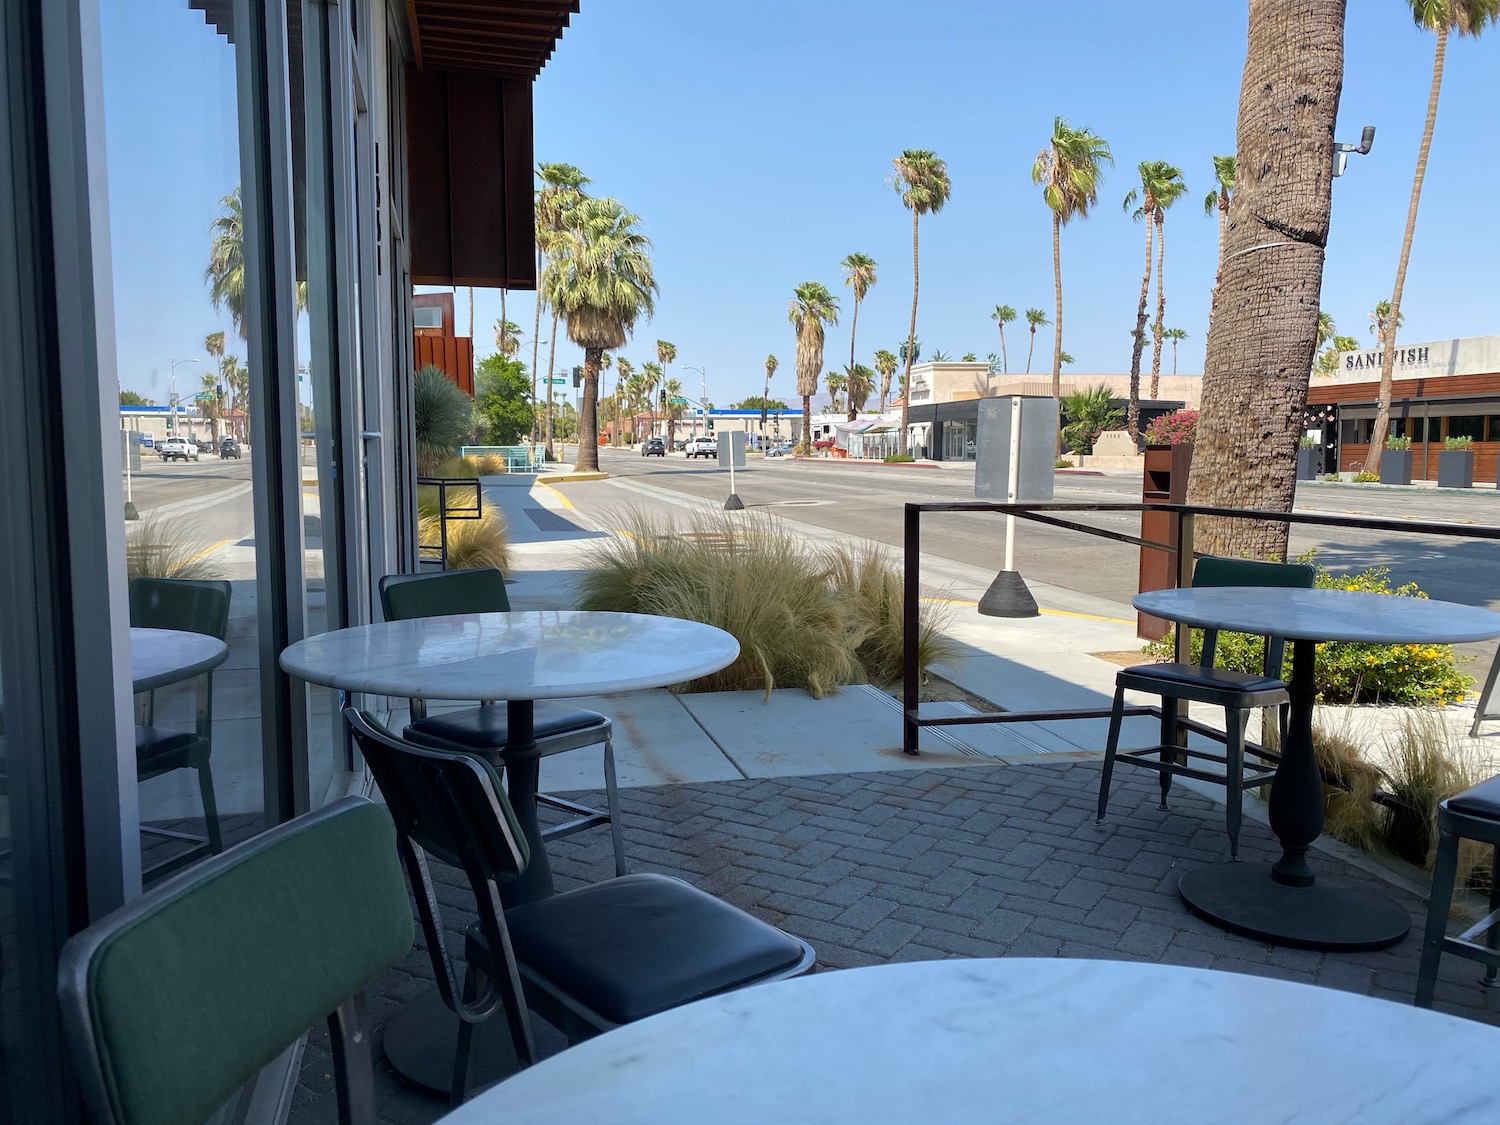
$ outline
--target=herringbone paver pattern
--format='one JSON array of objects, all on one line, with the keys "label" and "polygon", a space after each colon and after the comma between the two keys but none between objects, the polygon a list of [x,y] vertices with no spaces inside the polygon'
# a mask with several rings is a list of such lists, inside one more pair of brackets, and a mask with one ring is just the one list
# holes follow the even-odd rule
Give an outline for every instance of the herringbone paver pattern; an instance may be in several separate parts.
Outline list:
[{"label": "herringbone paver pattern", "polygon": [[[1179,788],[1168,813],[1156,809],[1156,779],[1136,773],[1118,780],[1107,826],[1093,824],[1098,764],[1043,763],[897,773],[833,775],[622,790],[631,869],[673,873],[803,937],[817,948],[821,970],[927,958],[1018,956],[1115,958],[1197,966],[1283,978],[1411,1002],[1425,908],[1414,896],[1395,894],[1413,913],[1413,934],[1392,950],[1342,955],[1273,947],[1226,933],[1188,913],[1176,895],[1176,881],[1184,870],[1225,857],[1222,808]],[[316,1035],[309,1041],[291,1120],[297,1125],[335,1120],[326,1039]],[[1475,985],[1480,968],[1448,957],[1437,994],[1438,1009],[1500,1024],[1500,999]],[[591,833],[550,848],[560,888],[606,878],[613,872],[607,833]],[[381,1061],[377,1066],[381,1120],[402,1125],[431,1122],[443,1114],[444,1103],[408,1087]],[[372,988],[370,1015],[375,1024],[430,985],[431,965],[420,948]],[[473,903],[460,873],[435,866],[455,948]],[[1240,854],[1251,861],[1273,857],[1273,840],[1265,826],[1247,821]],[[1372,877],[1317,853],[1317,869],[1367,881]]]}]

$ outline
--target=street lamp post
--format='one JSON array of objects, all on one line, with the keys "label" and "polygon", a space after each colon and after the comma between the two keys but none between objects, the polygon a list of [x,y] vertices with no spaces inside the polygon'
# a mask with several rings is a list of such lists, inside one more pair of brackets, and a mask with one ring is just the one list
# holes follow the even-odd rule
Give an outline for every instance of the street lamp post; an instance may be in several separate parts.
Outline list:
[{"label": "street lamp post", "polygon": [[700,374],[701,381],[699,413],[694,422],[694,437],[699,436],[698,429],[698,417],[706,418],[707,403],[706,390],[706,368],[683,365],[684,370]]},{"label": "street lamp post", "polygon": [[177,424],[178,402],[179,402],[176,384],[176,367],[185,364],[197,364],[199,360],[192,358],[188,359],[174,359],[170,361],[171,367],[171,393],[169,427],[174,437],[179,436]]}]

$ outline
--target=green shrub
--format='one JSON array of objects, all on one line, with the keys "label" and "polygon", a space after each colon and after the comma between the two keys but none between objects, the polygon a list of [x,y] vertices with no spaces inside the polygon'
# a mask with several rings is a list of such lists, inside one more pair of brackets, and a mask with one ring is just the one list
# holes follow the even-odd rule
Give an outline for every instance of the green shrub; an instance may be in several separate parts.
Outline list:
[{"label": "green shrub", "polygon": [[1459,451],[1471,449],[1474,439],[1470,436],[1452,436],[1444,438],[1444,445],[1447,450],[1457,450]]},{"label": "green shrub", "polygon": [[1378,483],[1380,479],[1379,474],[1362,470],[1354,475],[1352,480],[1357,483]]},{"label": "green shrub", "polygon": [[[1318,701],[1333,703],[1381,702],[1443,706],[1461,700],[1473,680],[1458,668],[1451,645],[1389,645],[1330,642],[1318,644],[1315,686]],[[1426,597],[1413,582],[1391,589],[1388,568],[1377,566],[1355,574],[1336,574],[1316,563],[1314,551],[1297,560],[1315,563],[1317,588],[1341,589],[1407,597]],[[1250,673],[1263,672],[1263,638],[1235,633],[1219,633],[1215,656],[1215,666]],[[1146,652],[1161,660],[1172,660],[1173,633],[1144,647]],[[1192,660],[1201,659],[1202,631],[1193,630],[1191,642]],[[1293,646],[1288,643],[1283,675],[1289,676],[1293,658]]]},{"label": "green shrub", "polygon": [[883,462],[888,464],[897,463],[910,463],[914,462],[914,458],[911,454],[905,453],[892,453],[884,456]]},{"label": "green shrub", "polygon": [[1066,469],[1074,467],[1074,463],[1070,460],[1064,458],[1060,458],[1055,461],[1054,468],[1057,469]]},{"label": "green shrub", "polygon": [[1383,443],[1386,450],[1400,451],[1409,450],[1411,446],[1411,441],[1410,436],[1388,436]]},{"label": "green shrub", "polygon": [[[819,698],[845,684],[893,682],[900,674],[902,583],[898,572],[883,552],[831,548],[821,551],[806,551],[797,535],[778,523],[746,524],[726,515],[705,515],[680,524],[669,518],[631,511],[622,517],[623,533],[593,546],[578,584],[578,609],[657,614],[706,623],[728,631],[740,643],[740,656],[731,666],[689,683],[679,690],[710,691],[800,687]],[[920,665],[952,659],[958,650],[940,631],[939,612],[929,603],[921,607]]]},{"label": "green shrub", "polygon": [[413,392],[413,411],[418,473],[427,476],[446,458],[450,458],[463,442],[472,426],[472,402],[437,366],[427,365],[416,373]]},{"label": "green shrub", "polygon": [[1331,472],[1324,475],[1322,479],[1327,482],[1337,483],[1341,483],[1343,478],[1339,472]]},{"label": "green shrub", "polygon": [[1298,441],[1298,447],[1302,449],[1310,449],[1315,448],[1315,443],[1312,437],[1304,434]]}]

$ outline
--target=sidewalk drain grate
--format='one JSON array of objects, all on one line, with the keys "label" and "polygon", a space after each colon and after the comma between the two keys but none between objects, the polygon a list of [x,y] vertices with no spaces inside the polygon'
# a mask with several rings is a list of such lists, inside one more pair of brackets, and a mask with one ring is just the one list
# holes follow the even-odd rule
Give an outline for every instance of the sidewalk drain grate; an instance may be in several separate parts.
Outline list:
[{"label": "sidewalk drain grate", "polygon": [[525,512],[539,530],[550,531],[581,532],[585,530],[577,524],[553,511],[542,508],[524,508]]}]

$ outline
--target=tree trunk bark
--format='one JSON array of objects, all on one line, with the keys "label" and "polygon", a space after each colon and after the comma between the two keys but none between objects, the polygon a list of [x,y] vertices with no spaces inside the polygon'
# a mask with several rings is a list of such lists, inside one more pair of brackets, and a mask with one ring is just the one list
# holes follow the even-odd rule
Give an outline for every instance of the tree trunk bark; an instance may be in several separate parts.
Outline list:
[{"label": "tree trunk bark", "polygon": [[1153,327],[1153,355],[1151,375],[1150,396],[1154,401],[1158,396],[1164,325],[1164,310],[1165,304],[1163,283],[1164,273],[1164,214],[1159,208],[1156,214],[1157,256],[1156,276],[1157,292],[1156,315]]},{"label": "tree trunk bark", "polygon": [[1145,216],[1146,239],[1145,246],[1145,260],[1142,283],[1139,296],[1135,334],[1133,338],[1126,422],[1132,442],[1138,438],[1139,425],[1140,371],[1145,339],[1145,330],[1148,318],[1147,306],[1152,266],[1153,236],[1152,214],[1148,212]]},{"label": "tree trunk bark", "polygon": [[1219,192],[1218,215],[1219,230],[1218,261],[1215,281],[1211,295],[1211,304],[1209,318],[1209,330],[1205,334],[1205,352],[1204,371],[1207,364],[1207,349],[1213,322],[1219,304],[1219,291],[1222,284],[1223,272],[1224,248],[1227,237],[1229,200],[1226,196],[1225,189],[1221,187]]},{"label": "tree trunk bark", "polygon": [[[1062,344],[1062,287],[1060,267],[1060,217],[1054,212],[1053,219],[1053,237],[1052,241],[1054,264],[1055,298],[1055,318],[1053,370],[1051,384],[1051,397],[1060,401],[1060,383]],[[1056,457],[1061,457],[1061,429],[1059,426],[1055,452]]]},{"label": "tree trunk bark", "polygon": [[1031,326],[1030,331],[1030,342],[1028,348],[1026,369],[1025,373],[1029,374],[1033,355],[1036,330],[1035,326]]},{"label": "tree trunk bark", "polygon": [[[850,363],[845,375],[847,380],[854,380],[855,358],[856,351],[855,338],[857,327],[857,320],[860,301],[856,293],[851,320],[851,340]],[[853,395],[850,393],[847,415],[848,421],[854,421],[856,417],[856,411],[854,405]]]},{"label": "tree trunk bark", "polygon": [[579,448],[575,467],[580,471],[595,472],[599,469],[598,450],[598,426],[597,403],[599,380],[603,352],[603,348],[587,347],[584,352],[582,397],[579,421]]},{"label": "tree trunk bark", "polygon": [[905,361],[905,370],[902,391],[902,407],[899,450],[902,454],[910,453],[909,430],[911,390],[911,373],[914,359],[915,337],[919,287],[918,233],[919,213],[913,208],[913,296]]},{"label": "tree trunk bark", "polygon": [[[1211,323],[1201,411],[1187,497],[1189,504],[1290,512],[1295,488],[1295,457],[1316,341],[1320,292],[1330,213],[1333,133],[1342,86],[1345,0],[1250,0],[1247,55],[1242,79],[1237,130],[1237,180],[1229,214],[1218,312]],[[1285,557],[1287,524],[1238,520],[1203,520],[1197,529],[1196,546],[1207,553],[1263,559]]]},{"label": "tree trunk bark", "polygon": [[800,443],[803,447],[804,455],[811,455],[813,451],[810,430],[811,413],[810,408],[810,395],[802,395],[802,434]]},{"label": "tree trunk bark", "polygon": [[533,361],[531,366],[532,388],[533,424],[531,434],[531,444],[536,445],[539,436],[538,425],[539,418],[538,407],[538,397],[539,329],[543,302],[540,287],[542,268],[542,255],[539,249],[537,255],[537,270],[538,286],[536,297],[533,338]]},{"label": "tree trunk bark", "polygon": [[552,313],[549,346],[549,361],[547,375],[547,397],[545,421],[545,457],[550,460],[554,458],[553,386],[551,381],[554,368],[557,337],[558,314],[555,308]]},{"label": "tree trunk bark", "polygon": [[1445,61],[1447,29],[1443,27],[1438,30],[1427,110],[1409,204],[1407,219],[1391,299],[1390,313],[1381,333],[1382,361],[1376,415],[1372,428],[1366,471],[1378,474],[1380,457],[1389,424],[1395,356],[1395,339],[1420,198],[1433,134]]}]

